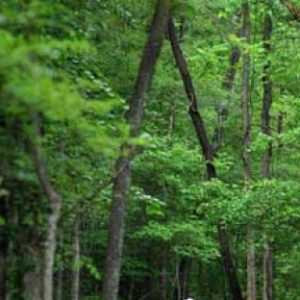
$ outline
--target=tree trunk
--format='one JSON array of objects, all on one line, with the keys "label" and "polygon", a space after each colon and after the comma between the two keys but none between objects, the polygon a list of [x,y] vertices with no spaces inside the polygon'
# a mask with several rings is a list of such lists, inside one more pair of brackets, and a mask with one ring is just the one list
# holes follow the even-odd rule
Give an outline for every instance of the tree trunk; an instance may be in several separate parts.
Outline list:
[{"label": "tree trunk", "polygon": [[[250,149],[250,133],[251,129],[250,110],[250,55],[246,50],[243,56],[242,84],[242,104],[243,126],[243,152],[244,174],[244,178],[246,185],[250,181],[251,177],[250,156],[249,147]],[[250,41],[250,10],[248,1],[243,2],[243,28],[242,33],[245,40],[248,45]]]},{"label": "tree trunk", "polygon": [[80,250],[79,229],[79,219],[78,216],[74,223],[73,227],[72,238],[72,253],[73,259],[72,276],[71,297],[72,300],[79,300],[80,288]]},{"label": "tree trunk", "polygon": [[[271,16],[267,13],[266,13],[263,30],[263,39],[266,58],[267,63],[264,67],[263,86],[263,101],[261,117],[261,127],[262,133],[268,136],[271,136],[270,118],[270,112],[272,104],[273,98],[272,84],[271,75],[271,66],[270,55],[272,50],[271,43],[271,38],[272,30],[273,26]],[[264,270],[263,274],[264,278],[263,295],[264,300],[272,300],[272,251],[271,246],[268,240],[265,242],[264,253]],[[272,144],[273,143],[269,142],[264,154],[262,162],[262,175],[264,179],[270,179],[271,177],[270,167],[272,155]],[[279,118],[278,131],[281,132],[281,118]]]},{"label": "tree trunk", "polygon": [[[250,152],[249,153],[251,139],[250,135],[251,131],[250,101],[250,66],[251,62],[250,55],[246,49],[243,55],[242,85],[242,104],[243,126],[243,152],[244,174],[245,189],[247,189],[251,179],[251,175]],[[249,224],[247,230],[247,300],[256,300],[256,280],[255,257],[254,230],[251,224]],[[249,45],[250,41],[250,9],[248,0],[243,2],[243,22],[242,35],[244,38],[247,45]]]},{"label": "tree trunk", "polygon": [[59,220],[62,202],[62,198],[56,191],[49,180],[44,161],[42,156],[42,152],[39,140],[41,136],[41,121],[36,114],[33,118],[33,122],[35,127],[37,140],[31,143],[31,153],[38,179],[45,195],[48,200],[48,204],[50,210],[47,217],[47,228],[45,242],[44,260],[43,279],[43,300],[53,300],[53,269],[55,256],[57,237],[57,225]]},{"label": "tree trunk", "polygon": [[204,121],[201,115],[198,110],[197,97],[193,85],[192,79],[184,56],[182,51],[177,37],[176,32],[175,26],[171,17],[168,23],[168,32],[172,48],[173,54],[180,72],[184,85],[185,91],[187,95],[189,103],[188,111],[194,126],[202,151],[205,161],[207,171],[207,175],[209,179],[216,178],[216,171],[215,167],[213,163],[213,152],[207,135],[207,131],[205,127]]},{"label": "tree trunk", "polygon": [[[262,133],[268,136],[272,135],[271,134],[270,121],[270,111],[272,104],[272,81],[270,77],[271,62],[269,57],[271,50],[271,44],[272,24],[272,20],[269,14],[266,14],[264,22],[263,35],[264,46],[267,63],[264,67],[263,86],[263,101],[261,117],[261,127]],[[262,165],[262,172],[263,178],[268,179],[271,177],[270,170],[270,164],[272,153],[272,145],[270,141],[264,154]]]},{"label": "tree trunk", "polygon": [[57,274],[57,279],[56,296],[56,300],[60,300],[64,299],[62,298],[63,294],[62,296],[63,290],[63,269],[60,269]]},{"label": "tree trunk", "polygon": [[175,292],[174,297],[175,300],[179,299],[180,300],[185,299],[189,296],[188,295],[189,274],[192,261],[190,258],[185,257],[181,259],[179,264],[177,268],[177,287],[174,292]]},{"label": "tree trunk", "polygon": [[247,239],[247,289],[247,300],[256,300],[256,277],[255,258],[255,253],[254,234],[254,230],[250,227],[248,228]]},{"label": "tree trunk", "polygon": [[23,277],[24,291],[24,293],[25,299],[36,300],[40,300],[42,296],[42,287],[41,268],[41,263],[40,254],[38,250],[39,249],[35,249],[31,249],[30,257],[32,261],[32,270],[26,272]]},{"label": "tree trunk", "polygon": [[168,249],[167,245],[164,245],[163,248],[162,253],[162,257],[158,259],[160,259],[161,263],[160,270],[161,268],[161,275],[159,279],[161,281],[159,282],[160,288],[160,299],[163,300],[167,300],[168,279],[167,275],[167,271],[168,253]]},{"label": "tree trunk", "polygon": [[[217,177],[216,169],[213,163],[213,152],[207,134],[204,122],[201,115],[198,110],[197,99],[192,80],[187,64],[178,40],[175,27],[172,18],[170,18],[168,24],[168,31],[173,53],[182,78],[189,103],[189,113],[192,120],[205,161],[208,180],[210,180]],[[232,295],[234,300],[243,300],[241,289],[238,280],[230,251],[229,242],[226,230],[224,226],[220,225],[218,227],[218,235],[224,267],[230,287]]]},{"label": "tree trunk", "polygon": [[[7,285],[7,265],[8,247],[8,243],[6,230],[5,226],[2,225],[0,228],[0,299],[5,299],[7,290],[6,291]],[[0,204],[0,216],[5,220],[7,220],[7,207],[6,200],[1,199]]]},{"label": "tree trunk", "polygon": [[270,243],[268,242],[266,242],[264,246],[264,250],[263,267],[264,280],[263,291],[263,300],[272,300],[272,274],[272,248]]},{"label": "tree trunk", "polygon": [[226,229],[223,224],[219,224],[218,227],[218,238],[220,246],[221,251],[221,255],[225,272],[228,282],[229,286],[232,296],[233,300],[243,300],[242,292],[236,273],[235,265],[234,265],[231,252],[230,249],[229,240]]},{"label": "tree trunk", "polygon": [[[117,161],[116,166],[116,174],[113,185],[113,192],[109,225],[108,243],[105,267],[103,283],[103,300],[117,300],[121,264],[121,260],[124,236],[127,199],[129,191],[131,178],[131,163],[135,154],[135,146],[123,145],[122,150],[122,154]],[[166,27],[170,9],[170,0],[157,0],[156,9],[150,30],[148,40],[146,44],[140,65],[138,76],[136,81],[132,98],[127,116],[127,119],[130,126],[130,136],[135,138],[138,134],[142,119],[144,100],[147,93],[150,87],[155,68],[156,62],[160,53],[165,35]]]},{"label": "tree trunk", "polygon": [[[221,146],[224,138],[224,124],[227,119],[228,115],[228,110],[227,106],[223,103],[220,104],[222,105],[219,105],[217,113],[218,113],[218,125],[215,131],[214,135],[212,139],[212,149],[214,157]],[[223,86],[227,93],[229,94],[232,92],[235,78],[236,74],[236,67],[240,59],[240,51],[238,47],[233,47],[231,52],[230,59],[229,64],[230,62],[229,68],[224,81]]]}]

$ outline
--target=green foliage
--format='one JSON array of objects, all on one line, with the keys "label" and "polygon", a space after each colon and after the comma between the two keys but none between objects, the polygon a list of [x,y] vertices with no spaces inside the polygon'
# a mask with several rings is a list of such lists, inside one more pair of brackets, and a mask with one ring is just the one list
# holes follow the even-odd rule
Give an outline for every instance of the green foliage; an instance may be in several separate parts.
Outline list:
[{"label": "green foliage", "polygon": [[[221,222],[225,225],[230,238],[230,246],[236,262],[239,279],[246,287],[246,232],[249,225],[254,228],[258,285],[261,289],[263,245],[266,237],[273,243],[276,266],[274,284],[278,299],[293,300],[299,296],[299,194],[299,152],[300,80],[299,27],[281,1],[262,2],[250,1],[252,26],[250,45],[240,38],[241,18],[241,1],[214,1],[174,0],[172,11],[197,94],[199,109],[204,119],[210,141],[222,124],[224,131],[214,162],[219,178],[207,182],[203,156],[188,114],[188,105],[182,83],[166,38],[147,100],[141,134],[135,138],[129,138],[129,127],[124,118],[131,96],[144,43],[148,32],[155,1],[140,2],[123,0],[97,1],[33,0],[29,1],[3,0],[0,6],[0,243],[10,247],[8,286],[13,300],[22,297],[24,275],[34,268],[34,250],[42,256],[48,206],[34,167],[30,145],[39,141],[49,178],[63,199],[55,271],[68,274],[72,267],[72,227],[76,218],[80,219],[81,258],[77,265],[81,270],[81,299],[99,299],[99,289],[103,275],[112,188],[111,178],[115,176],[114,165],[122,143],[136,145],[138,154],[132,165],[133,176],[128,208],[128,217],[120,292],[122,299],[139,299],[147,295],[149,299],[162,299],[161,286],[165,279],[167,299],[172,299],[178,284],[177,273],[181,260],[188,259],[192,262],[189,271],[190,292],[198,299],[220,299],[225,297],[223,274],[217,238],[217,225]],[[246,188],[243,182],[241,96],[241,60],[235,67],[236,74],[233,91],[226,90],[224,84],[230,65],[230,53],[235,46],[251,56],[251,146],[249,150],[251,158],[252,180]],[[271,114],[271,137],[261,133],[261,115],[265,69],[267,60],[262,39],[263,20],[266,12],[273,18],[272,51],[269,57],[273,87],[273,100]],[[262,158],[269,143],[272,143],[271,180],[262,180],[261,169]],[[37,136],[33,118],[39,116],[41,123],[41,137]],[[227,108],[228,116],[220,121],[219,108]],[[284,118],[282,130],[278,132],[280,117]],[[65,287],[64,297],[69,299],[69,288]]]}]

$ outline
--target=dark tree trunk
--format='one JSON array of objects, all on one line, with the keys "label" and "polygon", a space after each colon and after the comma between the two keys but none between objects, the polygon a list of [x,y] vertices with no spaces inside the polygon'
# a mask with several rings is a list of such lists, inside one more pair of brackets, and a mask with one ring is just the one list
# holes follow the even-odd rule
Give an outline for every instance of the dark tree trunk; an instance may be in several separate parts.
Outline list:
[{"label": "dark tree trunk", "polygon": [[[121,264],[121,260],[125,228],[126,208],[130,185],[131,177],[131,163],[135,154],[135,146],[123,145],[121,157],[117,160],[116,167],[116,173],[113,185],[113,192],[109,225],[109,232],[108,243],[105,267],[103,283],[103,300],[117,300]],[[140,64],[138,76],[136,81],[132,98],[130,103],[130,107],[127,115],[127,119],[130,126],[130,133],[131,137],[137,137],[142,119],[144,100],[150,87],[155,68],[156,62],[160,53],[165,35],[167,22],[169,16],[170,6],[170,0],[158,0],[152,24],[150,30],[149,35]]]},{"label": "dark tree trunk", "polygon": [[[6,228],[5,226],[1,226],[0,229],[0,299],[4,299],[6,298],[7,278],[7,266],[8,246],[8,241],[7,237]],[[2,199],[0,202],[0,216],[5,220],[7,220],[7,206],[6,202]]]},{"label": "dark tree trunk", "polygon": [[192,79],[184,56],[182,51],[176,34],[176,30],[172,18],[170,18],[168,24],[168,31],[171,44],[176,63],[181,75],[184,85],[185,91],[187,95],[189,103],[188,111],[194,126],[202,151],[205,161],[207,171],[207,175],[209,179],[216,177],[216,171],[215,167],[213,163],[213,152],[208,138],[207,133],[205,126],[204,121],[198,110],[197,97],[193,85]]},{"label": "dark tree trunk", "polygon": [[188,296],[189,275],[189,274],[192,261],[191,258],[187,258],[185,257],[180,260],[180,261],[177,272],[177,286],[175,290],[174,291],[174,300],[182,299],[186,299]]},{"label": "dark tree trunk", "polygon": [[71,297],[72,300],[79,300],[80,288],[80,250],[79,229],[79,218],[78,216],[74,222],[72,236],[72,251],[73,261],[72,276]]},{"label": "dark tree trunk", "polygon": [[[265,18],[263,32],[264,47],[266,56],[267,63],[264,67],[263,86],[263,101],[261,117],[261,127],[262,133],[269,136],[271,135],[270,120],[270,112],[272,104],[272,81],[270,77],[271,62],[269,57],[271,50],[271,45],[272,23],[272,19],[268,13]],[[270,164],[272,153],[272,146],[270,141],[264,154],[262,165],[262,173],[264,178],[267,179],[271,177],[270,170]]]},{"label": "dark tree trunk", "polygon": [[247,236],[247,300],[256,300],[256,277],[255,258],[255,248],[254,239],[255,233],[251,225],[248,229]]},{"label": "dark tree trunk", "polygon": [[[178,40],[176,34],[176,30],[172,18],[170,18],[168,24],[168,32],[174,56],[182,78],[189,103],[189,113],[192,120],[205,161],[208,180],[210,180],[217,177],[216,169],[213,163],[213,152],[207,134],[204,122],[201,115],[198,110],[197,97],[193,85],[191,76],[189,72],[187,64]],[[230,251],[229,242],[226,230],[224,226],[220,225],[218,227],[218,234],[224,268],[228,279],[232,295],[234,300],[243,300],[241,289],[238,280]]]},{"label": "dark tree trunk", "polygon": [[218,226],[218,238],[220,246],[221,254],[222,259],[225,272],[233,300],[243,300],[242,291],[237,277],[235,265],[234,265],[231,252],[230,249],[229,240],[225,226],[226,225],[220,224]]},{"label": "dark tree trunk", "polygon": [[[246,51],[243,55],[242,85],[242,104],[243,126],[243,152],[244,174],[244,178],[246,185],[250,181],[251,177],[250,156],[249,147],[250,149],[250,133],[251,129],[250,110],[250,55]],[[249,44],[250,40],[250,10],[248,1],[243,2],[243,27],[242,34],[247,44]]]},{"label": "dark tree trunk", "polygon": [[235,46],[236,47],[233,47],[231,52],[230,59],[229,63],[230,63],[228,71],[224,82],[223,85],[226,91],[231,92],[233,89],[236,73],[236,68],[238,63],[240,59],[241,53],[239,48]]},{"label": "dark tree trunk", "polygon": [[168,249],[167,245],[164,245],[162,252],[162,257],[160,258],[161,264],[160,268],[161,270],[161,274],[159,279],[160,291],[160,299],[163,300],[167,300],[168,279],[167,272],[168,253]]},{"label": "dark tree trunk", "polygon": [[[262,133],[268,136],[271,136],[270,117],[270,112],[272,104],[273,98],[272,84],[271,75],[271,64],[270,55],[272,50],[271,41],[272,30],[273,26],[271,16],[267,13],[265,17],[263,31],[263,38],[266,60],[266,65],[264,66],[263,87],[263,101],[261,117],[261,127]],[[263,295],[263,300],[271,300],[272,298],[272,250],[270,242],[269,243],[268,238],[265,243],[264,252],[264,263],[263,274],[264,278]],[[273,143],[269,142],[267,147],[263,156],[262,165],[262,175],[264,179],[271,179],[271,174],[270,169],[272,154],[272,144]],[[279,118],[278,131],[281,132],[281,118]]]}]

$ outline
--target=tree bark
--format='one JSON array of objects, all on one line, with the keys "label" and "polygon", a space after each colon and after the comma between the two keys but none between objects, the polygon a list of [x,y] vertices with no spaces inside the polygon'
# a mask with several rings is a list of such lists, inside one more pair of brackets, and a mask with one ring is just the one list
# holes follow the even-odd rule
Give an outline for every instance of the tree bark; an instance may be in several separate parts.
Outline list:
[{"label": "tree bark", "polygon": [[38,179],[45,195],[48,200],[48,204],[50,210],[47,217],[47,228],[45,242],[44,260],[43,279],[43,300],[53,300],[53,269],[55,256],[57,237],[57,226],[60,215],[62,200],[61,196],[57,193],[55,189],[52,185],[48,177],[45,164],[42,155],[41,147],[38,140],[41,136],[41,126],[39,117],[36,114],[33,118],[33,122],[36,130],[37,141],[33,141],[31,145],[31,152],[33,161],[36,171]]},{"label": "tree bark", "polygon": [[63,292],[63,273],[64,273],[62,269],[60,269],[57,274],[57,279],[56,296],[56,300],[62,300]]},{"label": "tree bark", "polygon": [[80,290],[80,250],[79,229],[79,219],[78,216],[74,222],[72,236],[72,252],[73,260],[72,277],[71,298],[73,300],[79,300]]},{"label": "tree bark", "polygon": [[[262,133],[271,137],[270,116],[270,112],[272,104],[273,98],[272,84],[271,75],[271,65],[270,56],[272,49],[271,42],[272,28],[273,26],[271,16],[267,13],[266,13],[263,30],[263,40],[266,59],[266,65],[264,66],[263,87],[263,101],[261,119],[261,127]],[[264,256],[264,270],[263,274],[264,278],[263,295],[264,300],[272,300],[272,251],[270,241],[267,240],[265,243]],[[270,169],[272,154],[272,144],[273,143],[269,142],[262,159],[262,174],[263,178],[267,180],[271,178],[271,174]],[[278,126],[278,130],[281,131],[280,124]]]},{"label": "tree bark", "polygon": [[273,294],[272,287],[272,282],[273,278],[272,273],[272,249],[271,245],[269,241],[267,241],[264,246],[264,250],[263,267],[264,278],[263,293],[263,300],[272,300],[272,292]]},{"label": "tree bark", "polygon": [[[199,112],[198,109],[197,99],[192,80],[188,67],[177,37],[175,27],[172,18],[170,18],[168,24],[168,32],[174,57],[182,78],[185,90],[189,103],[189,113],[197,135],[199,143],[201,147],[205,162],[208,180],[210,180],[217,177],[217,173],[213,161],[214,158],[212,148],[209,141],[203,118]],[[218,236],[221,252],[224,267],[230,287],[231,292],[234,300],[241,300],[243,299],[241,290],[236,273],[229,245],[228,235],[224,226],[220,224],[218,227]]]},{"label": "tree bark", "polygon": [[[249,152],[251,140],[250,133],[251,135],[251,126],[250,103],[250,66],[251,62],[250,55],[246,49],[243,54],[242,86],[242,98],[241,102],[242,106],[243,126],[243,153],[244,175],[245,189],[247,189],[251,179],[251,169],[250,152]],[[254,230],[251,224],[249,224],[247,230],[247,300],[256,300],[256,274],[255,261]],[[243,12],[243,20],[242,35],[246,43],[246,47],[250,42],[250,9],[248,0],[243,2],[242,10]]]},{"label": "tree bark", "polygon": [[[135,147],[125,144],[122,148],[123,153],[116,162],[116,174],[113,184],[113,192],[109,225],[108,243],[105,267],[103,283],[103,300],[117,300],[121,263],[121,259],[123,244],[125,227],[126,209],[127,202],[131,179],[131,162],[135,155]],[[138,135],[142,119],[144,100],[149,89],[154,72],[156,63],[160,53],[165,35],[166,27],[170,9],[170,4],[171,0],[158,0],[156,7],[147,42],[142,57],[136,82],[127,117],[128,122],[130,126],[130,136],[135,137]]]},{"label": "tree bark", "polygon": [[177,267],[177,286],[175,290],[174,291],[174,299],[177,300],[186,299],[188,296],[189,275],[189,274],[192,261],[191,258],[189,258],[183,257],[180,261],[179,265]]},{"label": "tree bark", "polygon": [[40,300],[42,296],[42,282],[40,266],[41,266],[40,254],[38,250],[38,249],[31,248],[31,252],[30,255],[32,263],[32,270],[26,272],[23,277],[24,291],[24,293],[25,299],[36,300]]},{"label": "tree bark", "polygon": [[[270,77],[271,66],[271,62],[269,56],[271,52],[271,44],[272,24],[272,20],[269,14],[266,14],[264,22],[263,35],[263,39],[266,58],[267,62],[264,67],[263,86],[263,101],[261,117],[261,127],[262,133],[268,136],[272,135],[271,134],[270,121],[270,112],[272,104],[272,81]],[[270,170],[270,164],[272,153],[272,145],[270,141],[264,154],[262,165],[262,173],[264,178],[267,179],[271,177]]]},{"label": "tree bark", "polygon": [[247,238],[247,300],[256,300],[256,277],[255,258],[255,251],[254,236],[254,232],[253,228],[249,227],[248,229]]},{"label": "tree bark", "polygon": [[[249,151],[250,145],[250,133],[251,129],[250,110],[250,65],[251,61],[250,60],[250,56],[247,50],[243,54],[243,59],[242,82],[242,104],[243,126],[243,152],[244,174],[244,178],[246,185],[250,181],[251,177],[250,155]],[[244,38],[247,45],[249,44],[250,40],[250,10],[248,1],[244,1],[243,6],[243,27],[242,34]]]},{"label": "tree bark", "polygon": [[180,44],[177,37],[176,32],[175,26],[171,17],[168,23],[168,32],[171,44],[174,57],[182,78],[189,103],[188,111],[195,129],[202,151],[205,161],[208,179],[216,178],[216,171],[215,167],[213,163],[213,152],[207,135],[207,131],[205,127],[204,121],[201,115],[198,110],[197,99],[192,80],[185,58],[181,49]]},{"label": "tree bark", "polygon": [[168,282],[167,271],[168,253],[168,249],[167,245],[164,245],[162,251],[162,257],[160,258],[161,264],[160,268],[161,270],[161,274],[159,279],[160,291],[160,299],[163,300],[167,300],[167,294]]}]

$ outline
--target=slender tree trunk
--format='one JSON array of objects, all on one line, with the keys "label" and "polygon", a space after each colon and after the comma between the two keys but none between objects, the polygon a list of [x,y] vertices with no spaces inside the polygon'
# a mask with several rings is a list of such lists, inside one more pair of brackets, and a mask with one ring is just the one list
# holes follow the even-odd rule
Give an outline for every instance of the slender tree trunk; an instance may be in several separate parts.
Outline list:
[{"label": "slender tree trunk", "polygon": [[[264,67],[263,86],[263,101],[261,117],[261,127],[262,133],[268,136],[272,135],[271,134],[270,121],[270,112],[272,104],[272,81],[270,77],[271,62],[269,57],[271,50],[271,44],[272,24],[272,20],[268,13],[266,14],[263,31],[263,37],[265,53],[267,62]],[[266,149],[263,157],[262,168],[262,172],[263,178],[268,179],[271,177],[270,170],[270,164],[272,153],[272,145],[270,141]]]},{"label": "slender tree trunk", "polygon": [[178,300],[186,299],[188,295],[189,274],[189,273],[191,265],[192,262],[190,258],[185,257],[180,260],[180,262],[177,267],[177,287],[175,290],[174,299],[180,299]]},{"label": "slender tree trunk", "polygon": [[5,299],[6,295],[6,255],[5,251],[1,250],[0,251],[0,299]]},{"label": "slender tree trunk", "polygon": [[159,282],[161,294],[160,297],[161,300],[167,300],[167,292],[168,284],[167,271],[168,253],[168,249],[167,245],[164,245],[163,248],[162,253],[162,257],[160,258],[161,262],[161,275],[159,279],[161,281]]},{"label": "slender tree trunk", "polygon": [[62,299],[63,285],[63,269],[60,269],[57,273],[57,279],[56,296],[56,300],[62,300],[63,298]]},{"label": "slender tree trunk", "polygon": [[184,56],[177,37],[176,32],[175,26],[171,17],[168,23],[168,31],[173,53],[176,63],[181,75],[184,85],[185,91],[187,95],[189,103],[188,111],[194,126],[205,160],[208,178],[211,179],[216,177],[216,171],[215,167],[213,163],[213,152],[207,135],[207,131],[205,127],[204,121],[201,115],[198,110],[197,97],[193,85],[192,79]]},{"label": "slender tree trunk", "polygon": [[41,121],[37,115],[33,116],[33,121],[36,131],[37,141],[33,141],[31,144],[31,152],[37,175],[38,179],[46,197],[47,197],[50,210],[47,217],[47,228],[45,242],[44,260],[43,279],[43,300],[53,300],[53,269],[55,256],[57,237],[57,226],[60,215],[61,208],[62,202],[62,198],[56,191],[49,180],[42,154],[39,138],[41,137]]},{"label": "slender tree trunk", "polygon": [[[263,30],[263,39],[266,58],[266,65],[264,66],[263,87],[263,101],[261,117],[261,127],[262,133],[271,137],[270,116],[270,112],[272,104],[273,98],[271,74],[271,66],[270,55],[272,50],[271,43],[272,28],[273,28],[271,16],[267,13],[266,13]],[[272,298],[272,250],[270,241],[267,239],[265,243],[264,252],[264,257],[263,266],[264,271],[263,274],[264,278],[263,295],[263,300],[271,300]],[[262,165],[262,175],[264,179],[271,179],[271,173],[270,169],[272,154],[272,144],[273,143],[269,142],[263,156]],[[281,131],[281,124],[278,125],[278,130]],[[280,123],[280,117],[278,122]]]},{"label": "slender tree trunk", "polygon": [[53,300],[53,271],[55,255],[56,246],[57,226],[60,215],[61,205],[61,201],[57,202],[51,203],[51,211],[47,221],[48,227],[46,235],[45,249],[44,262],[43,288],[43,300]]},{"label": "slender tree trunk", "polygon": [[[224,124],[228,117],[228,110],[227,106],[223,103],[218,107],[218,125],[213,136],[212,141],[213,154],[215,155],[221,146],[224,138]],[[229,63],[229,68],[226,75],[225,79],[223,83],[223,87],[229,95],[232,92],[236,75],[236,67],[240,59],[240,54],[241,56],[240,49],[237,47],[233,47],[231,53]]]},{"label": "slender tree trunk", "polygon": [[78,216],[74,222],[72,236],[72,250],[73,260],[72,277],[71,298],[73,300],[79,300],[80,288],[80,250],[79,229],[79,218]]},{"label": "slender tree trunk", "polygon": [[220,246],[221,255],[225,272],[233,300],[243,300],[242,291],[236,274],[236,270],[235,266],[233,262],[232,255],[230,249],[229,239],[227,233],[225,226],[226,225],[220,224],[218,226],[218,238]]},{"label": "slender tree trunk", "polygon": [[38,250],[39,249],[34,249],[32,248],[30,253],[30,257],[32,262],[32,270],[28,271],[24,274],[23,280],[24,288],[24,294],[26,299],[35,300],[40,300],[42,296],[42,288],[41,267],[41,263],[40,254]]},{"label": "slender tree trunk", "polygon": [[[109,225],[109,232],[108,243],[105,267],[103,283],[103,300],[117,300],[121,264],[121,260],[125,228],[126,208],[131,178],[131,163],[135,154],[135,147],[127,145],[123,145],[122,149],[123,153],[117,161],[116,166],[116,174],[113,185],[113,192]],[[166,27],[170,9],[170,0],[157,0],[156,9],[150,30],[148,40],[146,44],[140,65],[138,76],[136,81],[132,98],[130,103],[130,107],[127,115],[127,119],[130,126],[130,136],[135,138],[138,134],[142,119],[144,100],[150,87],[155,68],[156,62],[160,53],[165,35]]]},{"label": "slender tree trunk", "polygon": [[[243,126],[243,152],[244,174],[244,178],[246,185],[250,181],[251,177],[250,154],[249,150],[250,146],[250,133],[251,129],[250,110],[250,56],[247,50],[243,55],[242,86],[243,84],[242,91],[242,104]],[[250,41],[250,10],[248,1],[244,1],[243,8],[243,37],[248,45]]]},{"label": "slender tree trunk", "polygon": [[174,97],[171,101],[170,108],[169,116],[168,133],[168,138],[171,145],[172,145],[173,139],[173,134],[175,122],[176,110],[176,104],[175,99]]},{"label": "slender tree trunk", "polygon": [[248,293],[247,294],[247,300],[256,300],[256,278],[255,257],[255,250],[254,237],[255,233],[253,229],[254,228],[249,227],[248,229],[247,238],[247,289]]},{"label": "slender tree trunk", "polygon": [[[250,135],[251,131],[250,101],[250,66],[251,62],[250,55],[247,50],[243,54],[242,86],[242,104],[243,126],[243,153],[244,175],[245,188],[247,189],[251,179],[251,174],[250,151],[249,153],[251,139]],[[249,224],[247,230],[247,300],[256,300],[256,279],[255,256],[255,249],[254,238],[255,234],[251,224]],[[242,35],[244,38],[247,45],[249,45],[250,41],[250,9],[248,0],[243,2],[243,22]]]},{"label": "slender tree trunk", "polygon": [[[0,228],[0,299],[5,299],[7,290],[7,266],[8,246],[8,242],[6,234],[6,229],[3,225]],[[2,199],[0,203],[0,215],[5,221],[7,218],[7,206],[6,202]]]},{"label": "slender tree trunk", "polygon": [[[210,180],[217,177],[216,169],[213,163],[213,152],[207,134],[203,118],[199,112],[198,109],[197,99],[192,80],[187,64],[178,40],[175,27],[172,18],[170,18],[168,24],[168,31],[173,53],[182,78],[189,103],[189,113],[192,120],[205,161],[208,180]],[[221,223],[218,227],[218,235],[222,258],[225,270],[230,287],[231,292],[234,300],[243,300],[242,293],[238,280],[233,262],[229,244],[228,236],[225,228]]]},{"label": "slender tree trunk", "polygon": [[273,277],[272,264],[272,249],[271,245],[269,241],[267,241],[264,246],[264,250],[263,267],[264,278],[263,293],[263,300],[272,300],[272,293],[273,295],[272,286]]}]

